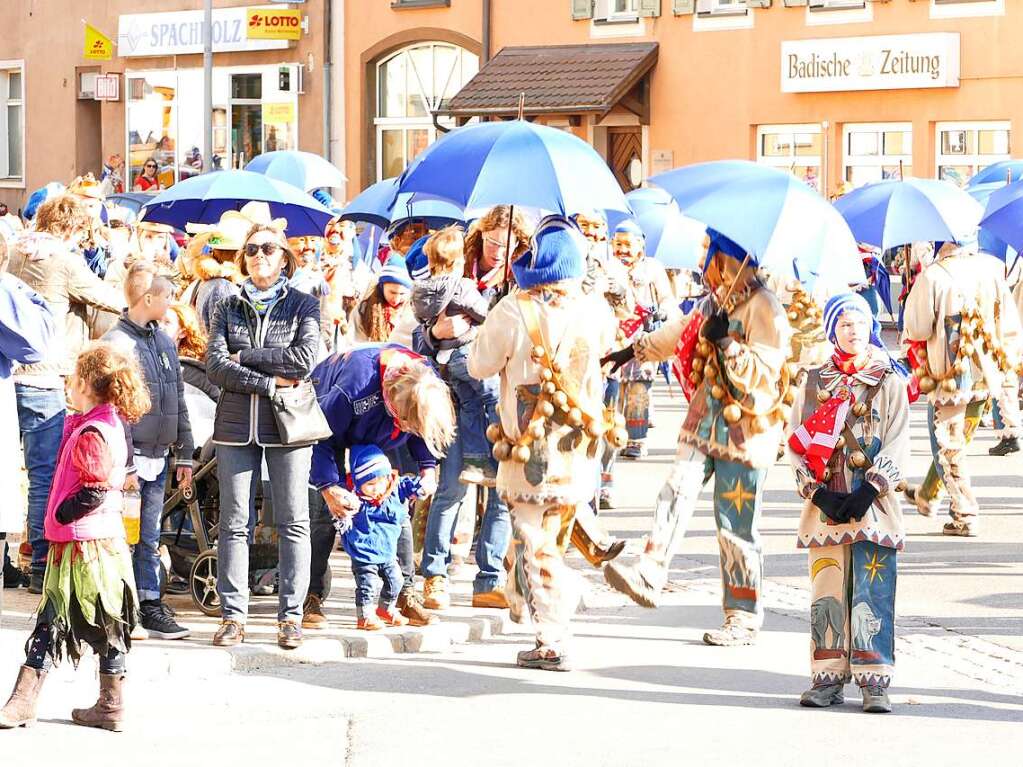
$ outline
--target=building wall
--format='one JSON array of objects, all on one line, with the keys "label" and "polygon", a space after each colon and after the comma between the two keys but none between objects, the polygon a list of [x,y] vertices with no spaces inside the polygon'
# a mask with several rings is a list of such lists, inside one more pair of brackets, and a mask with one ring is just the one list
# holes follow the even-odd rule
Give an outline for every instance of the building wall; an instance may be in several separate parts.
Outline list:
[{"label": "building wall", "polygon": [[[661,0],[662,16],[642,21],[642,35],[597,39],[590,21],[573,21],[568,0],[492,0],[492,53],[505,46],[616,42],[654,40],[660,43],[659,59],[651,80],[652,117],[646,133],[646,171],[661,170],[650,160],[654,152],[668,152],[673,165],[723,158],[756,158],[757,125],[825,122],[827,192],[834,192],[842,178],[842,127],[849,123],[912,122],[912,172],[919,176],[935,176],[935,123],[939,121],[1011,120],[1016,145],[1023,141],[1023,50],[1016,42],[1023,25],[1023,4],[1006,0],[1004,15],[987,18],[931,19],[927,0],[868,3],[873,17],[869,22],[808,26],[806,8],[786,8],[776,1],[771,8],[754,10],[752,29],[694,31],[693,15],[673,16],[670,0]],[[781,42],[788,40],[947,31],[961,33],[961,80],[958,88],[797,94],[781,93]],[[365,158],[372,133],[367,133],[374,107],[371,92],[357,84],[366,82],[367,64],[383,53],[414,40],[469,38],[478,45],[482,38],[481,17],[482,0],[451,0],[450,7],[395,11],[389,2],[347,3],[345,15],[346,133],[346,163],[351,195],[372,180]],[[590,125],[584,135],[599,144],[599,126]]]},{"label": "building wall", "polygon": [[[24,59],[26,172],[25,184],[11,185],[0,181],[0,198],[17,210],[31,191],[52,180],[68,181],[81,172],[101,170],[95,165],[81,166],[80,159],[125,152],[125,79],[121,77],[120,101],[100,104],[100,137],[96,148],[94,110],[77,101],[77,70],[123,73],[129,70],[202,68],[202,54],[170,56],[117,58],[118,15],[202,9],[199,0],[75,0],[73,14],[68,12],[68,3],[16,0],[5,9],[0,44],[0,61]],[[300,63],[306,66],[303,81],[304,94],[298,96],[299,146],[321,154],[323,147],[323,112],[324,0],[311,0],[298,6],[309,19],[309,33],[288,49],[214,53],[214,67]],[[84,31],[79,19],[85,19],[115,42],[115,57],[110,61],[87,61],[82,54]],[[257,6],[264,3],[214,0],[214,8]],[[202,92],[181,96],[202,101]]]}]

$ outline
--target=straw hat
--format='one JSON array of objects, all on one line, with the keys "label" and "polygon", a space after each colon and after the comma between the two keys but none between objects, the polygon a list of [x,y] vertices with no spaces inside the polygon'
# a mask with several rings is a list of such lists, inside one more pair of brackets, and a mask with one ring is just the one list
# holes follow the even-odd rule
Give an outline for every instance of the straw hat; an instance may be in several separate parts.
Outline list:
[{"label": "straw hat", "polygon": [[173,234],[174,230],[171,226],[165,224],[143,220],[138,223],[136,228],[138,233]]},{"label": "straw hat", "polygon": [[268,226],[283,232],[287,225],[287,220],[283,218],[272,219],[268,202],[250,201],[239,211],[229,210],[224,212],[217,224],[187,224],[186,231],[191,234],[211,233],[208,244],[211,248],[219,250],[236,251],[242,247],[248,233],[254,225]]},{"label": "straw hat", "polygon": [[100,200],[104,199],[101,183],[97,181],[91,172],[89,172],[83,176],[78,176],[72,181],[67,190],[69,193],[77,196]]}]

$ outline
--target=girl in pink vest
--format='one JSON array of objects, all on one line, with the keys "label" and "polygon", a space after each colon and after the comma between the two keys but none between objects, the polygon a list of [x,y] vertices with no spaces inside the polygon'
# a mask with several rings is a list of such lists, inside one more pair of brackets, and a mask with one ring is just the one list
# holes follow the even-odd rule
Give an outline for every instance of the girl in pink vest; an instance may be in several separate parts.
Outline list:
[{"label": "girl in pink vest", "polygon": [[136,361],[108,344],[95,344],[79,356],[69,387],[70,400],[77,414],[66,419],[45,517],[45,534],[50,546],[36,626],[26,645],[26,657],[10,699],[0,713],[0,729],[34,725],[39,692],[49,669],[66,655],[76,667],[86,644],[99,656],[100,695],[93,708],[72,710],[74,723],[120,732],[123,716],[121,692],[131,631],[136,622],[137,602],[130,552],[126,543],[122,518],[122,491],[130,455],[123,418],[134,423],[150,409],[150,399]]}]

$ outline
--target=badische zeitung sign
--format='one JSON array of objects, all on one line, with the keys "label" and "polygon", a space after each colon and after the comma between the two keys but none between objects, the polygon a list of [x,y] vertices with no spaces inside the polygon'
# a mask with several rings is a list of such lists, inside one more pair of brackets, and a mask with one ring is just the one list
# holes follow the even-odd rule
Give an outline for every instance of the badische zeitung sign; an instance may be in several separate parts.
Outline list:
[{"label": "badische zeitung sign", "polygon": [[781,91],[789,93],[958,87],[960,74],[960,33],[925,33],[919,34],[816,39],[781,42]]}]

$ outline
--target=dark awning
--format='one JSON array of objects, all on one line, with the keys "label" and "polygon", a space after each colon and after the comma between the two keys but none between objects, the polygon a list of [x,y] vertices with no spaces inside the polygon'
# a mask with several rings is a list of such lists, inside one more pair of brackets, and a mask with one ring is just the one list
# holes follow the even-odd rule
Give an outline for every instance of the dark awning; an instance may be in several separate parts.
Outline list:
[{"label": "dark awning", "polygon": [[525,115],[595,113],[606,114],[635,88],[657,63],[658,43],[645,43],[512,47],[505,47],[492,59],[453,97],[438,110],[438,114],[465,118],[484,115],[500,116],[517,114],[520,94],[525,93],[524,110]]}]

